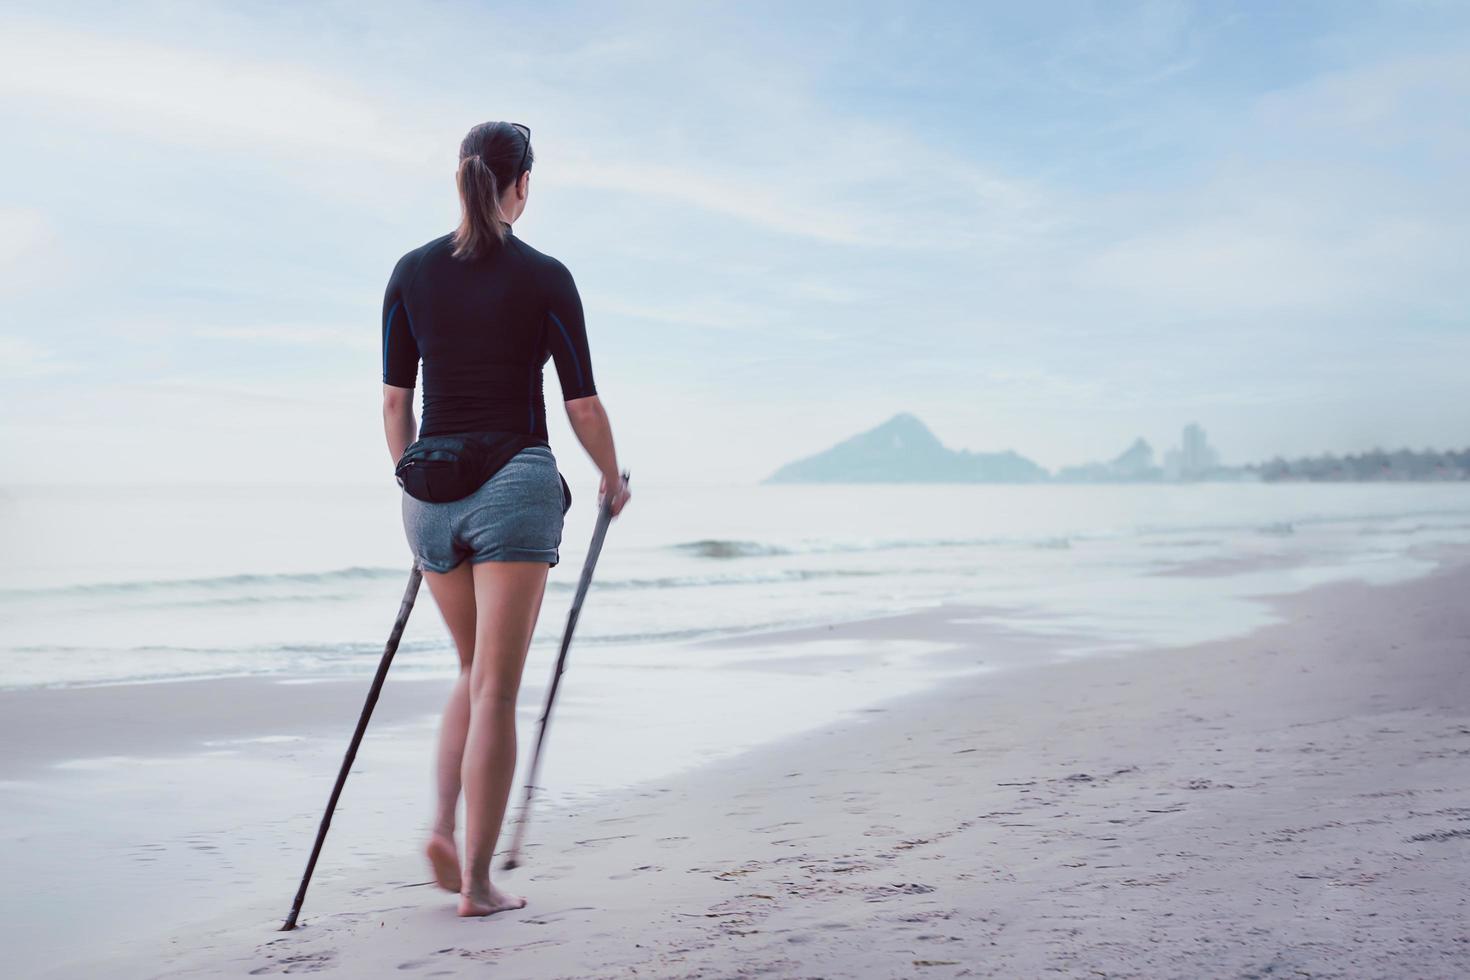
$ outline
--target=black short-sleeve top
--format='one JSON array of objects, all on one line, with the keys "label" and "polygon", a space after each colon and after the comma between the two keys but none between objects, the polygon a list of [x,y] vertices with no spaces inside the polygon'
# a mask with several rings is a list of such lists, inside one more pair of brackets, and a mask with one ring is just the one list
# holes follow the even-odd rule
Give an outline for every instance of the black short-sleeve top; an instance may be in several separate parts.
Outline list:
[{"label": "black short-sleeve top", "polygon": [[420,359],[423,363],[423,403],[419,436],[466,432],[520,433],[547,440],[542,370],[548,358],[553,359],[565,401],[596,394],[581,301],[571,274],[562,263],[508,234],[504,242],[469,260],[454,258],[452,235],[444,235],[404,255],[393,270],[384,299],[382,325],[382,379],[387,386],[415,388]]}]

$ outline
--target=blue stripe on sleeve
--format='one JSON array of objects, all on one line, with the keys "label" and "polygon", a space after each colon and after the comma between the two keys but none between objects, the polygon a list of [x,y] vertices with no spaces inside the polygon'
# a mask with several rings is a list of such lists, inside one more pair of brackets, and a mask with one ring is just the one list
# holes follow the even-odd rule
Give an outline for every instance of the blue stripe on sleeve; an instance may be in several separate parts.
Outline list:
[{"label": "blue stripe on sleeve", "polygon": [[579,390],[584,384],[582,370],[577,352],[566,328],[554,312],[548,311],[552,320],[561,332],[572,357],[574,367],[576,371],[578,386]]},{"label": "blue stripe on sleeve", "polygon": [[388,376],[388,360],[391,337],[391,330],[394,317],[401,302],[395,302],[389,311],[384,331],[383,350],[383,374],[385,378]]}]

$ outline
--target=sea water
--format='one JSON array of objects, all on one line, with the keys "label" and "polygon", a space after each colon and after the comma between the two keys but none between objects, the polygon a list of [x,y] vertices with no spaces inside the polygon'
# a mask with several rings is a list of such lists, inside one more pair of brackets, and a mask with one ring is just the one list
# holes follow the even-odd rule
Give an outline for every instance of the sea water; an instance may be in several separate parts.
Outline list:
[{"label": "sea water", "polygon": [[[1233,598],[1251,592],[1283,591],[1342,576],[1381,581],[1425,572],[1427,546],[1470,538],[1470,484],[1285,484],[1197,483],[1161,485],[865,485],[639,486],[627,512],[614,522],[577,633],[578,646],[601,663],[646,662],[690,639],[876,616],[948,602],[1010,607],[1009,623],[1069,624],[1105,646],[1189,641],[1256,626],[1261,616]],[[395,487],[129,487],[0,487],[0,688],[132,682],[238,675],[320,677],[371,673],[398,607],[410,569]],[[564,529],[560,565],[551,571],[535,647],[556,646],[595,516],[592,488],[582,488]],[[426,588],[401,645],[394,671],[415,675],[450,674],[456,659]],[[1207,571],[1260,558],[1265,570],[1225,576],[1229,585],[1158,572],[1190,566]],[[703,664],[680,653],[679,666],[697,670]]]}]

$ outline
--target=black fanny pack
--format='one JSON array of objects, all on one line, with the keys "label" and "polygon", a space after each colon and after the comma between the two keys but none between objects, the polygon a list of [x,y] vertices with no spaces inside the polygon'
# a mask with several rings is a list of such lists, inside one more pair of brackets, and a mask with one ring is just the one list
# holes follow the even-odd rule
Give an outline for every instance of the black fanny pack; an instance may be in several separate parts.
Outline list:
[{"label": "black fanny pack", "polygon": [[[421,501],[439,503],[462,499],[476,491],[520,451],[531,446],[548,446],[544,440],[524,433],[472,432],[435,435],[418,439],[405,449],[395,468],[396,481],[409,495]],[[563,514],[570,510],[571,489],[559,472],[563,493]]]}]

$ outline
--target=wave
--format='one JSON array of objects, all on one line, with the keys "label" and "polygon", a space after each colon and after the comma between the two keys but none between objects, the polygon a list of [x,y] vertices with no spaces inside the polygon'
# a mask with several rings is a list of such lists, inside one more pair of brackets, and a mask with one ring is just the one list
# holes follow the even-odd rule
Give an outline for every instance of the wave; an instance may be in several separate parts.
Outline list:
[{"label": "wave", "polygon": [[835,554],[910,549],[976,547],[1001,545],[1046,548],[1070,548],[1073,540],[1113,536],[1106,533],[1049,535],[1031,538],[1007,536],[960,538],[875,539],[866,540],[805,542],[798,545],[778,545],[765,542],[713,539],[677,543],[667,547],[696,557],[722,559],[822,554]]},{"label": "wave", "polygon": [[[597,590],[631,590],[772,584],[836,578],[873,577],[890,573],[879,570],[861,569],[786,569],[781,571],[738,575],[716,575],[674,576],[646,578],[595,580],[593,588]],[[548,591],[571,592],[577,587],[576,583],[566,581],[548,582]]]},{"label": "wave", "polygon": [[[619,579],[615,578],[595,579],[594,588],[599,591],[649,590],[789,583],[823,579],[878,576],[885,573],[877,570],[857,569],[785,569],[780,571],[732,575],[698,575]],[[132,603],[132,608],[222,608],[290,603],[316,604],[353,601],[362,597],[350,593],[334,592],[307,592],[297,594],[289,593],[164,597]],[[549,593],[572,593],[578,586],[578,582],[562,579],[547,582],[546,589]]]},{"label": "wave", "polygon": [[[1467,527],[1462,523],[1469,512],[1464,508],[1428,508],[1391,512],[1372,511],[1337,513],[1306,513],[1275,521],[1259,522],[1248,521],[1167,525],[1139,524],[1132,529],[1140,535],[1155,536],[1217,532],[1254,532],[1283,535],[1292,534],[1299,527],[1381,523],[1427,518],[1451,518],[1454,522],[1446,524],[1422,524],[1418,527],[1451,530]],[[1359,533],[1396,533],[1391,529],[1386,531],[1364,528]]]},{"label": "wave", "polygon": [[227,609],[233,607],[245,607],[299,603],[305,605],[318,605],[335,602],[349,602],[360,597],[344,593],[303,593],[299,594],[242,595],[199,598],[160,599],[151,601],[146,600],[130,603],[130,609]]},{"label": "wave", "polygon": [[[1305,514],[1278,521],[1250,521],[1168,525],[1140,524],[1025,536],[999,535],[979,537],[819,540],[780,544],[742,539],[702,539],[667,545],[668,549],[695,557],[722,560],[744,558],[936,548],[997,547],[1027,547],[1043,549],[1068,549],[1078,542],[1102,541],[1129,538],[1169,537],[1205,533],[1251,532],[1279,536],[1292,535],[1301,526],[1401,521],[1407,518],[1449,517],[1464,521],[1465,509],[1436,508],[1392,513]],[[1463,526],[1450,523],[1451,529]]]},{"label": "wave", "polygon": [[[403,569],[351,567],[332,571],[308,573],[246,574],[200,578],[91,583],[42,588],[0,590],[0,602],[39,599],[125,600],[129,609],[217,609],[261,607],[285,604],[347,603],[363,598],[360,592],[342,587],[353,582],[399,581],[407,577]],[[817,569],[790,568],[734,574],[675,575],[625,578],[606,577],[595,580],[596,590],[627,591],[775,584],[881,575],[879,570],[843,568]],[[547,582],[547,592],[560,594],[574,591],[578,583],[565,578]]]},{"label": "wave", "polygon": [[32,598],[57,595],[86,596],[125,594],[154,591],[187,590],[222,590],[256,586],[288,585],[293,586],[333,584],[349,581],[363,581],[407,578],[408,570],[404,568],[350,566],[345,568],[318,572],[244,573],[220,576],[171,579],[154,579],[84,583],[53,587],[0,589],[0,599],[17,598]]},{"label": "wave", "polygon": [[679,543],[671,546],[673,550],[684,552],[699,557],[723,559],[728,558],[767,556],[791,554],[789,548],[749,541],[717,539],[702,539],[695,541]]},{"label": "wave", "polygon": [[[96,645],[33,643],[0,648],[8,652],[19,654],[41,654],[60,657],[104,654],[110,657],[123,658],[133,655],[175,655],[267,657],[278,655],[303,655],[327,660],[382,655],[384,647],[382,640],[364,641],[308,642],[245,644],[234,646],[215,646],[160,644],[142,644],[114,647],[100,647]],[[404,653],[440,650],[448,647],[448,642],[437,639],[400,640],[398,651]]]}]

